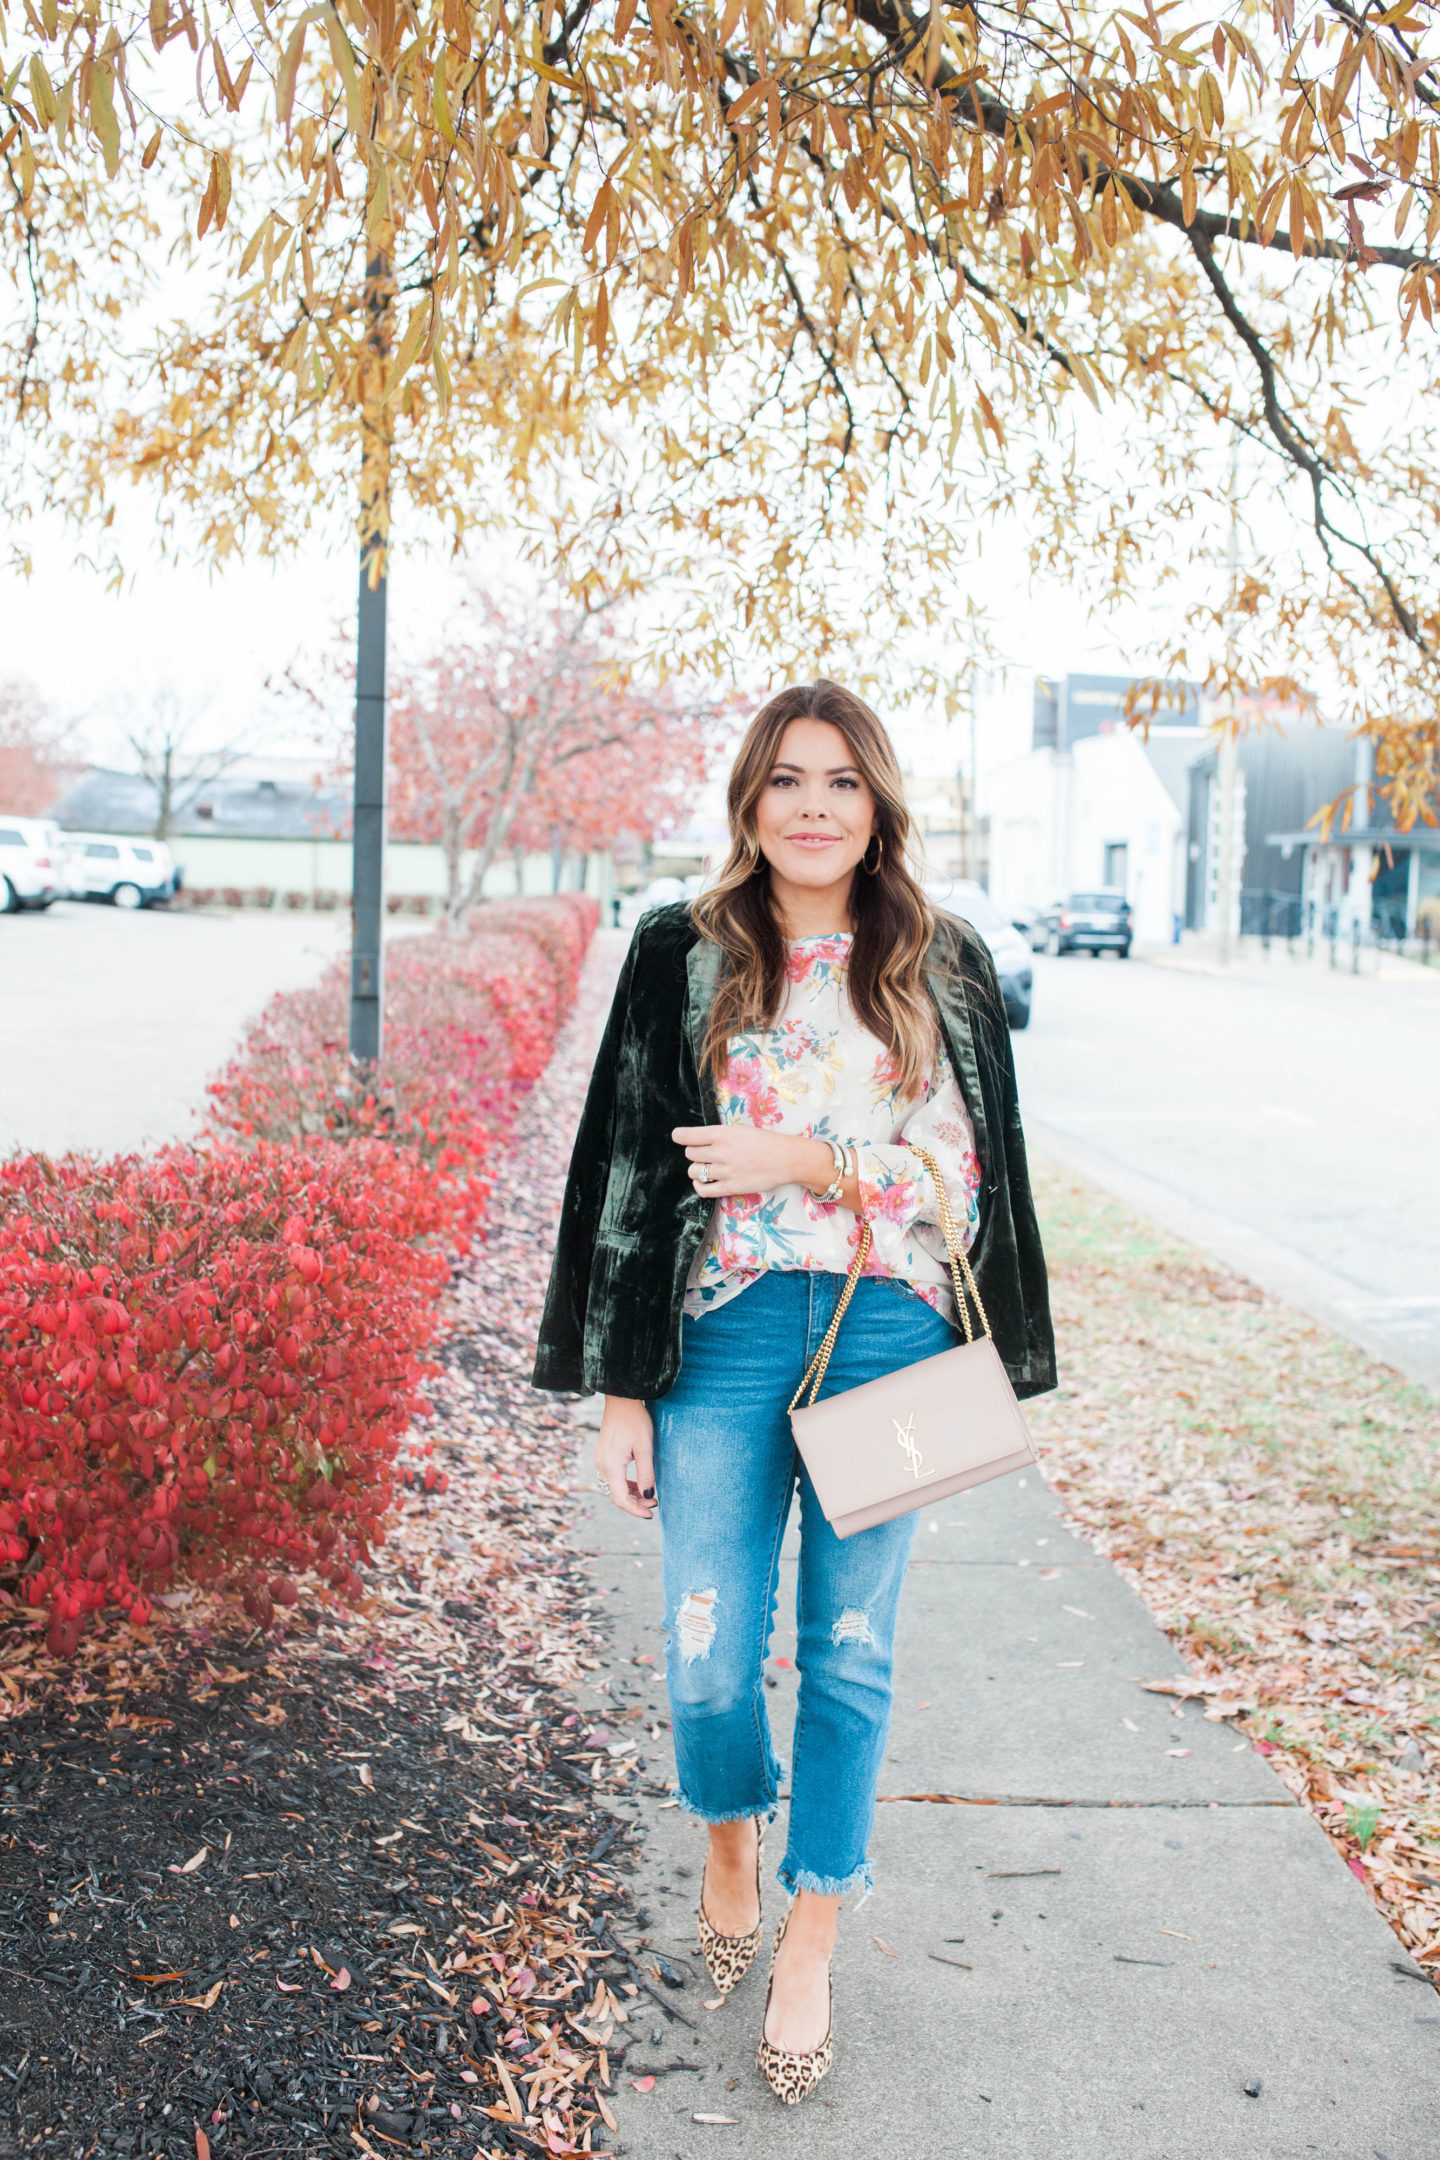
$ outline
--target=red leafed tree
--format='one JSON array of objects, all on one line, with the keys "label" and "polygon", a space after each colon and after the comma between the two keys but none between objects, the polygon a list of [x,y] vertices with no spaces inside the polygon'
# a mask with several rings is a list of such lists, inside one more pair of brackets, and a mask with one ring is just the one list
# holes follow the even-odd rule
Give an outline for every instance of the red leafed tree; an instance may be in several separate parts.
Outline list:
[{"label": "red leafed tree", "polygon": [[65,765],[72,753],[67,730],[49,711],[37,691],[29,684],[15,679],[0,682],[0,814],[23,817],[41,815],[49,808],[61,785]]},{"label": "red leafed tree", "polygon": [[591,848],[627,833],[648,839],[682,822],[704,779],[722,705],[684,699],[672,688],[644,687],[627,677],[623,654],[596,613],[558,607],[522,611],[479,596],[467,601],[442,653],[399,676],[391,692],[390,826],[394,836],[439,844],[446,864],[446,925],[457,928],[482,893],[485,876],[502,851],[519,847]]}]

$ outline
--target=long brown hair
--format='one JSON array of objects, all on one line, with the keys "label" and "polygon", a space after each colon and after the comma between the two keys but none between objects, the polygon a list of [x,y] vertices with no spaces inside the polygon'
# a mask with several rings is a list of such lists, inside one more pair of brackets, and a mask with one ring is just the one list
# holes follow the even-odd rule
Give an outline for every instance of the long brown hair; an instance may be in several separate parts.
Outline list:
[{"label": "long brown hair", "polygon": [[692,916],[703,935],[720,946],[728,962],[715,996],[703,1061],[718,1084],[724,1079],[731,1037],[747,1029],[772,1026],[785,991],[786,939],[771,890],[769,865],[760,848],[755,806],[771,774],[784,730],[797,717],[829,722],[840,731],[873,796],[881,852],[875,874],[856,873],[849,904],[855,933],[845,980],[849,1005],[861,1024],[890,1050],[906,1097],[916,1095],[933,1062],[937,1038],[934,1013],[924,982],[924,964],[936,927],[936,912],[905,863],[910,824],[898,759],[883,723],[863,699],[824,678],[781,691],[757,712],[742,741],[729,779],[727,801],[732,847],[716,882],[692,903]]}]

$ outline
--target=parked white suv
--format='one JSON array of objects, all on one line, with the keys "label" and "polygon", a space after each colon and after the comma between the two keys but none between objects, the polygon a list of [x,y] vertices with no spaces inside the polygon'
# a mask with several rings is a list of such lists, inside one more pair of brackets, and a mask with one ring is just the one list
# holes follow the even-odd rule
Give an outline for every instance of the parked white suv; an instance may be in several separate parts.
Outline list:
[{"label": "parked white suv", "polygon": [[978,883],[956,877],[928,879],[924,888],[933,902],[945,912],[964,918],[985,942],[994,963],[1010,1028],[1015,1031],[1029,1027],[1033,982],[1032,952],[1028,942]]},{"label": "parked white suv", "polygon": [[63,871],[63,841],[58,827],[46,820],[0,817],[0,913],[47,909],[65,890]]},{"label": "parked white suv", "polygon": [[124,909],[135,909],[173,897],[176,887],[174,861],[168,846],[153,840],[140,841],[107,834],[72,833],[66,836],[66,872],[68,888],[75,897],[106,901]]}]

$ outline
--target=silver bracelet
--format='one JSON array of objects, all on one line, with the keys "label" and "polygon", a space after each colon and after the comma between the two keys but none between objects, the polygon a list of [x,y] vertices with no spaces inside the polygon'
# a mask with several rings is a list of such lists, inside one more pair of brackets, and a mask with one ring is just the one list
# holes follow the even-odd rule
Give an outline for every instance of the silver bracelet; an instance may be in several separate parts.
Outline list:
[{"label": "silver bracelet", "polygon": [[830,1204],[839,1198],[848,1172],[848,1162],[845,1149],[833,1138],[827,1142],[831,1146],[834,1169],[834,1175],[830,1184],[816,1196],[819,1204]]}]

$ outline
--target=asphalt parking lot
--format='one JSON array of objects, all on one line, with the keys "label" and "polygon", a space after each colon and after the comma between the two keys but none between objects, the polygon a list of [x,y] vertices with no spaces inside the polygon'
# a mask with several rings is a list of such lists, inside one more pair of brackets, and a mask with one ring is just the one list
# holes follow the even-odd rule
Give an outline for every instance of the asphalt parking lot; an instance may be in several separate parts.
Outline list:
[{"label": "asphalt parking lot", "polygon": [[0,1154],[18,1150],[118,1152],[189,1135],[209,1077],[223,1064],[247,1020],[277,991],[311,982],[348,943],[348,914],[173,911],[163,908],[127,913],[105,905],[60,901],[48,911],[0,917],[0,994],[6,1023],[0,1036]]},{"label": "asphalt parking lot", "polygon": [[1278,946],[1268,961],[1218,973],[1188,973],[1145,961],[1037,956],[1031,1027],[1014,1038],[1022,1111],[1032,1143],[1412,1376],[1440,1387],[1440,1153],[1435,1144],[1436,1073],[1440,1071],[1440,967],[1357,976],[1293,963]]}]

